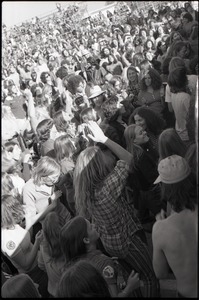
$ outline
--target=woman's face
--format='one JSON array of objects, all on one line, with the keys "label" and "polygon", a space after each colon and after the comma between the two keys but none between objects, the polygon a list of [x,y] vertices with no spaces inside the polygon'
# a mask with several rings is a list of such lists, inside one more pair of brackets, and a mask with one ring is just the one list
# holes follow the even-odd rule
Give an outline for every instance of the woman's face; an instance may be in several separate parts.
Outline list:
[{"label": "woman's face", "polygon": [[147,43],[147,47],[151,49],[153,45],[151,41],[148,41]]},{"label": "woman's face", "polygon": [[59,172],[61,171],[56,171],[58,172],[54,172],[56,173],[48,176],[43,177],[43,183],[47,185],[48,186],[54,186],[58,181],[61,173]]},{"label": "woman's face", "polygon": [[107,48],[105,48],[104,51],[104,55],[107,56],[110,54],[110,50]]},{"label": "woman's face", "polygon": [[135,81],[137,78],[137,74],[135,70],[129,69],[128,72],[128,77],[129,81]]},{"label": "woman's face", "polygon": [[147,127],[145,119],[141,117],[140,117],[137,113],[134,117],[135,124],[141,127],[142,127],[143,130],[146,130]]},{"label": "woman's face", "polygon": [[143,31],[141,31],[141,35],[142,37],[146,37],[146,33],[143,29]]},{"label": "woman's face", "polygon": [[96,243],[96,241],[97,241],[99,237],[99,233],[96,231],[95,226],[95,225],[90,223],[86,218],[85,220],[87,224],[87,233],[90,243]]},{"label": "woman's face", "polygon": [[84,87],[84,82],[80,82],[78,87],[77,88],[77,93],[81,93],[80,94],[84,93],[84,89],[85,85]]},{"label": "woman's face", "polygon": [[136,126],[135,131],[135,137],[134,141],[137,145],[141,145],[147,143],[149,141],[149,137],[147,135],[146,130],[145,132],[141,126]]},{"label": "woman's face", "polygon": [[151,78],[149,74],[146,74],[144,78],[146,86],[149,87],[151,84]]},{"label": "woman's face", "polygon": [[116,81],[114,85],[115,90],[117,91],[121,91],[122,87],[122,85],[120,81]]}]

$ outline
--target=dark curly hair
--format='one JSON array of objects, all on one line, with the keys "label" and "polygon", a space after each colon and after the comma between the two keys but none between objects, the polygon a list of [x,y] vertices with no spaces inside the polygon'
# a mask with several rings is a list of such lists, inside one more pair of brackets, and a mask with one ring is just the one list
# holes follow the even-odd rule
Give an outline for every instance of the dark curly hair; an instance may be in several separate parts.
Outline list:
[{"label": "dark curly hair", "polygon": [[[162,80],[158,71],[153,68],[149,68],[148,71],[148,73],[151,78],[151,85],[154,90],[158,90],[160,89],[162,84]],[[145,77],[143,77],[140,83],[141,90],[143,91],[147,90],[147,87],[145,83]]]},{"label": "dark curly hair", "polygon": [[137,107],[130,116],[128,121],[128,125],[135,124],[135,120],[134,119],[135,115],[138,115],[145,120],[147,128],[147,130],[151,132],[156,135],[160,134],[165,127],[166,125],[166,123],[157,113],[146,107]]}]

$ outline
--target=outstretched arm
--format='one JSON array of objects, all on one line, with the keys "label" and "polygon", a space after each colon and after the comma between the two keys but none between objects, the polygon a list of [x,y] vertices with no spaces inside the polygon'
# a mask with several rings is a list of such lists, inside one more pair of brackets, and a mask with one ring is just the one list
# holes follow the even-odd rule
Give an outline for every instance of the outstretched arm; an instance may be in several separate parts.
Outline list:
[{"label": "outstretched arm", "polygon": [[104,134],[102,130],[97,123],[93,121],[89,121],[88,124],[87,124],[92,133],[93,134],[88,134],[88,137],[94,141],[97,142],[99,142],[106,145],[120,160],[124,160],[126,162],[131,166],[132,160],[132,154],[127,151],[122,147],[118,144],[111,140],[107,137]]}]

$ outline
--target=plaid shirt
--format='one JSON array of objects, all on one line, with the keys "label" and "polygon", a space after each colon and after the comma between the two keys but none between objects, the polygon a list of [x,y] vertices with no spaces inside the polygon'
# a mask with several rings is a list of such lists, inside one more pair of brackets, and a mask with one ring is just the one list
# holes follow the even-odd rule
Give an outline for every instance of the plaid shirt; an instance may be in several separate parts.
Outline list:
[{"label": "plaid shirt", "polygon": [[108,175],[103,184],[100,188],[95,191],[95,199],[92,205],[92,221],[96,226],[97,231],[99,232],[104,246],[106,250],[110,255],[115,256],[122,258],[128,254],[129,246],[132,243],[131,238],[136,231],[143,229],[138,219],[135,215],[133,206],[128,204],[126,196],[124,192],[124,188],[126,184],[126,180],[129,174],[129,167],[125,161],[119,160],[116,165],[113,171]]}]

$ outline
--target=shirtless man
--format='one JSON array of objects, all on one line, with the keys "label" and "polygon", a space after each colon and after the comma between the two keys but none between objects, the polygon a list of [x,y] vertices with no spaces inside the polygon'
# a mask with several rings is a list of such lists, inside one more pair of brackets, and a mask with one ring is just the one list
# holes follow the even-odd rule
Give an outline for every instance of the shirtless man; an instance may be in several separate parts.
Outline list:
[{"label": "shirtless man", "polygon": [[173,155],[162,160],[159,164],[158,169],[160,175],[155,183],[162,181],[162,187],[163,197],[166,197],[171,206],[172,210],[170,216],[163,220],[159,220],[154,224],[152,233],[153,251],[153,265],[157,278],[162,279],[168,278],[169,271],[171,269],[176,279],[177,285],[177,297],[182,298],[197,298],[197,269],[198,263],[197,259],[198,253],[198,241],[197,237],[198,229],[198,212],[196,190],[196,185],[194,185],[190,169],[186,161],[181,156]]}]

